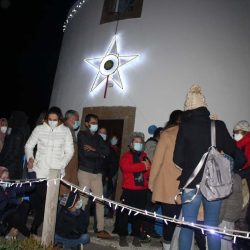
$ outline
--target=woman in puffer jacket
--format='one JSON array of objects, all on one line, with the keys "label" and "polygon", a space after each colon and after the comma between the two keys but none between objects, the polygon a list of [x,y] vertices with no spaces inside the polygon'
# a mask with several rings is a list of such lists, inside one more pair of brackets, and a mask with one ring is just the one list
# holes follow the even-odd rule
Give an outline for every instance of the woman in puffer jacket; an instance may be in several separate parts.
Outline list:
[{"label": "woman in puffer jacket", "polygon": [[[62,113],[60,109],[56,107],[51,107],[46,116],[45,121],[42,125],[38,125],[33,131],[25,146],[25,151],[28,162],[28,168],[33,169],[36,173],[37,178],[49,178],[49,169],[57,169],[61,171],[61,175],[64,176],[64,170],[67,165],[71,159],[73,155],[74,151],[73,140],[72,135],[69,129],[63,123]],[[36,191],[32,199],[32,204],[36,211],[35,216],[31,230],[32,233],[37,234],[37,230],[43,220],[44,209],[46,196],[46,183],[38,183],[36,187]],[[37,150],[34,158],[34,149],[37,145]]]}]

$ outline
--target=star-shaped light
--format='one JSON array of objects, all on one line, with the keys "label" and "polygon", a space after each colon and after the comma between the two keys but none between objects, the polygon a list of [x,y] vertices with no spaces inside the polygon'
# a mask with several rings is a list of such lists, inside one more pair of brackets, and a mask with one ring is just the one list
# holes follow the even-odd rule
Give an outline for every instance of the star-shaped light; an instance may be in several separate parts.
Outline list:
[{"label": "star-shaped light", "polygon": [[119,55],[118,51],[117,50],[117,45],[116,36],[114,36],[114,37],[111,41],[106,52],[105,53],[102,57],[94,58],[87,58],[83,60],[93,67],[98,71],[92,84],[90,92],[91,92],[101,84],[105,82],[106,80],[106,85],[104,97],[105,99],[109,80],[110,80],[120,88],[123,89],[123,86],[119,71],[119,68],[123,66],[129,62],[135,59],[138,55]]}]

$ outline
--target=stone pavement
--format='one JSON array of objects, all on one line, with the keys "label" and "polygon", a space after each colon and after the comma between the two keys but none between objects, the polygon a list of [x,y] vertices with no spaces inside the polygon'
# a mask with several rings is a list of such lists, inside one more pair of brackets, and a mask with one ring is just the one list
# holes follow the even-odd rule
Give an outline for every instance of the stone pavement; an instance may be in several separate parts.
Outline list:
[{"label": "stone pavement", "polygon": [[[82,249],[87,250],[117,250],[115,249],[124,250],[162,250],[162,239],[154,239],[152,238],[150,243],[144,243],[143,242],[142,247],[135,247],[132,245],[132,241],[133,237],[128,236],[129,247],[120,247],[119,244],[119,239],[118,235],[114,234],[112,234],[112,238],[108,240],[106,240],[100,239],[96,237],[93,228],[93,224],[94,224],[93,220],[93,216],[91,216],[90,219],[90,224],[88,229],[90,236],[91,242]],[[114,217],[113,219],[105,218],[105,230],[106,230],[111,233],[113,229],[114,221]],[[41,235],[42,229],[42,225],[39,229],[39,235]],[[195,245],[194,250],[198,250],[198,249]],[[29,218],[30,222],[31,218]]]},{"label": "stone pavement", "polygon": [[[162,250],[162,248],[161,239],[152,239],[150,243],[146,243],[142,244],[142,247],[134,247],[132,244],[132,237],[128,237],[129,247],[119,247],[119,240],[118,235],[114,234],[112,234],[112,238],[109,240],[105,240],[97,238],[94,233],[92,228],[93,226],[93,217],[91,217],[90,220],[89,232],[91,240],[90,244],[84,247],[84,250],[111,250],[115,249],[128,250],[148,250]],[[109,219],[105,218],[105,229],[110,232],[112,232],[114,223],[114,219]]]},{"label": "stone pavement", "polygon": [[[93,231],[93,218],[91,215],[90,219],[89,232],[91,240],[91,243],[85,246],[84,245],[84,250],[113,250],[117,249],[122,250],[162,250],[162,239],[151,239],[151,242],[142,244],[142,247],[134,247],[132,244],[132,237],[128,237],[129,247],[119,247],[119,244],[118,239],[119,241],[118,235],[114,234],[112,234],[112,238],[110,240],[106,240],[100,239],[96,237],[94,232]],[[105,229],[110,232],[112,232],[114,223],[114,219],[109,219],[105,218]],[[198,247],[195,245],[193,250],[198,250]]]}]

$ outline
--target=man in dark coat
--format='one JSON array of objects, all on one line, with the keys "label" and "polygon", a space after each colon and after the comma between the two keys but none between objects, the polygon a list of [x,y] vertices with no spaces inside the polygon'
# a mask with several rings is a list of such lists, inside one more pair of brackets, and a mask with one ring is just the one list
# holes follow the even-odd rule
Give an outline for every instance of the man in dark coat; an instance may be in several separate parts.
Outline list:
[{"label": "man in dark coat", "polygon": [[0,155],[0,165],[5,166],[9,171],[10,179],[21,179],[23,174],[24,151],[24,146],[29,135],[30,130],[27,122],[29,117],[22,111],[14,111],[11,116],[9,120],[9,128],[6,135],[4,145]]},{"label": "man in dark coat", "polygon": [[[102,196],[103,194],[102,174],[103,172],[103,162],[109,154],[109,149],[108,145],[104,142],[103,138],[97,133],[98,129],[98,117],[94,114],[88,114],[85,118],[85,122],[86,130],[78,132],[78,166],[79,164],[78,176],[79,186],[87,190],[91,190],[95,195]],[[104,206],[100,203],[96,203],[97,232],[97,237],[104,239],[110,238],[111,236],[108,232],[104,230]],[[84,201],[84,206],[89,201],[85,198]]]}]

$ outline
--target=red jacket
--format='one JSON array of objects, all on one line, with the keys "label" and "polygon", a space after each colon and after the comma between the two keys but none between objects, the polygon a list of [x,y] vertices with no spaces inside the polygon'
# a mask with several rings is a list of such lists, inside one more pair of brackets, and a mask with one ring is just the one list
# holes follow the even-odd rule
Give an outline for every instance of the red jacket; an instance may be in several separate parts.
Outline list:
[{"label": "red jacket", "polygon": [[236,142],[237,147],[243,150],[247,159],[247,160],[246,164],[242,167],[242,169],[246,169],[250,168],[250,132],[248,132],[241,140]]},{"label": "red jacket", "polygon": [[[150,172],[149,168],[147,171],[145,164],[141,162],[137,163],[134,163],[133,159],[133,155],[131,151],[127,151],[129,152],[124,153],[120,161],[120,168],[122,172],[123,176],[122,183],[122,188],[126,189],[135,190],[144,190],[148,188],[149,172]],[[144,157],[147,157],[147,154],[145,152],[141,152],[140,159],[142,162]]]}]

